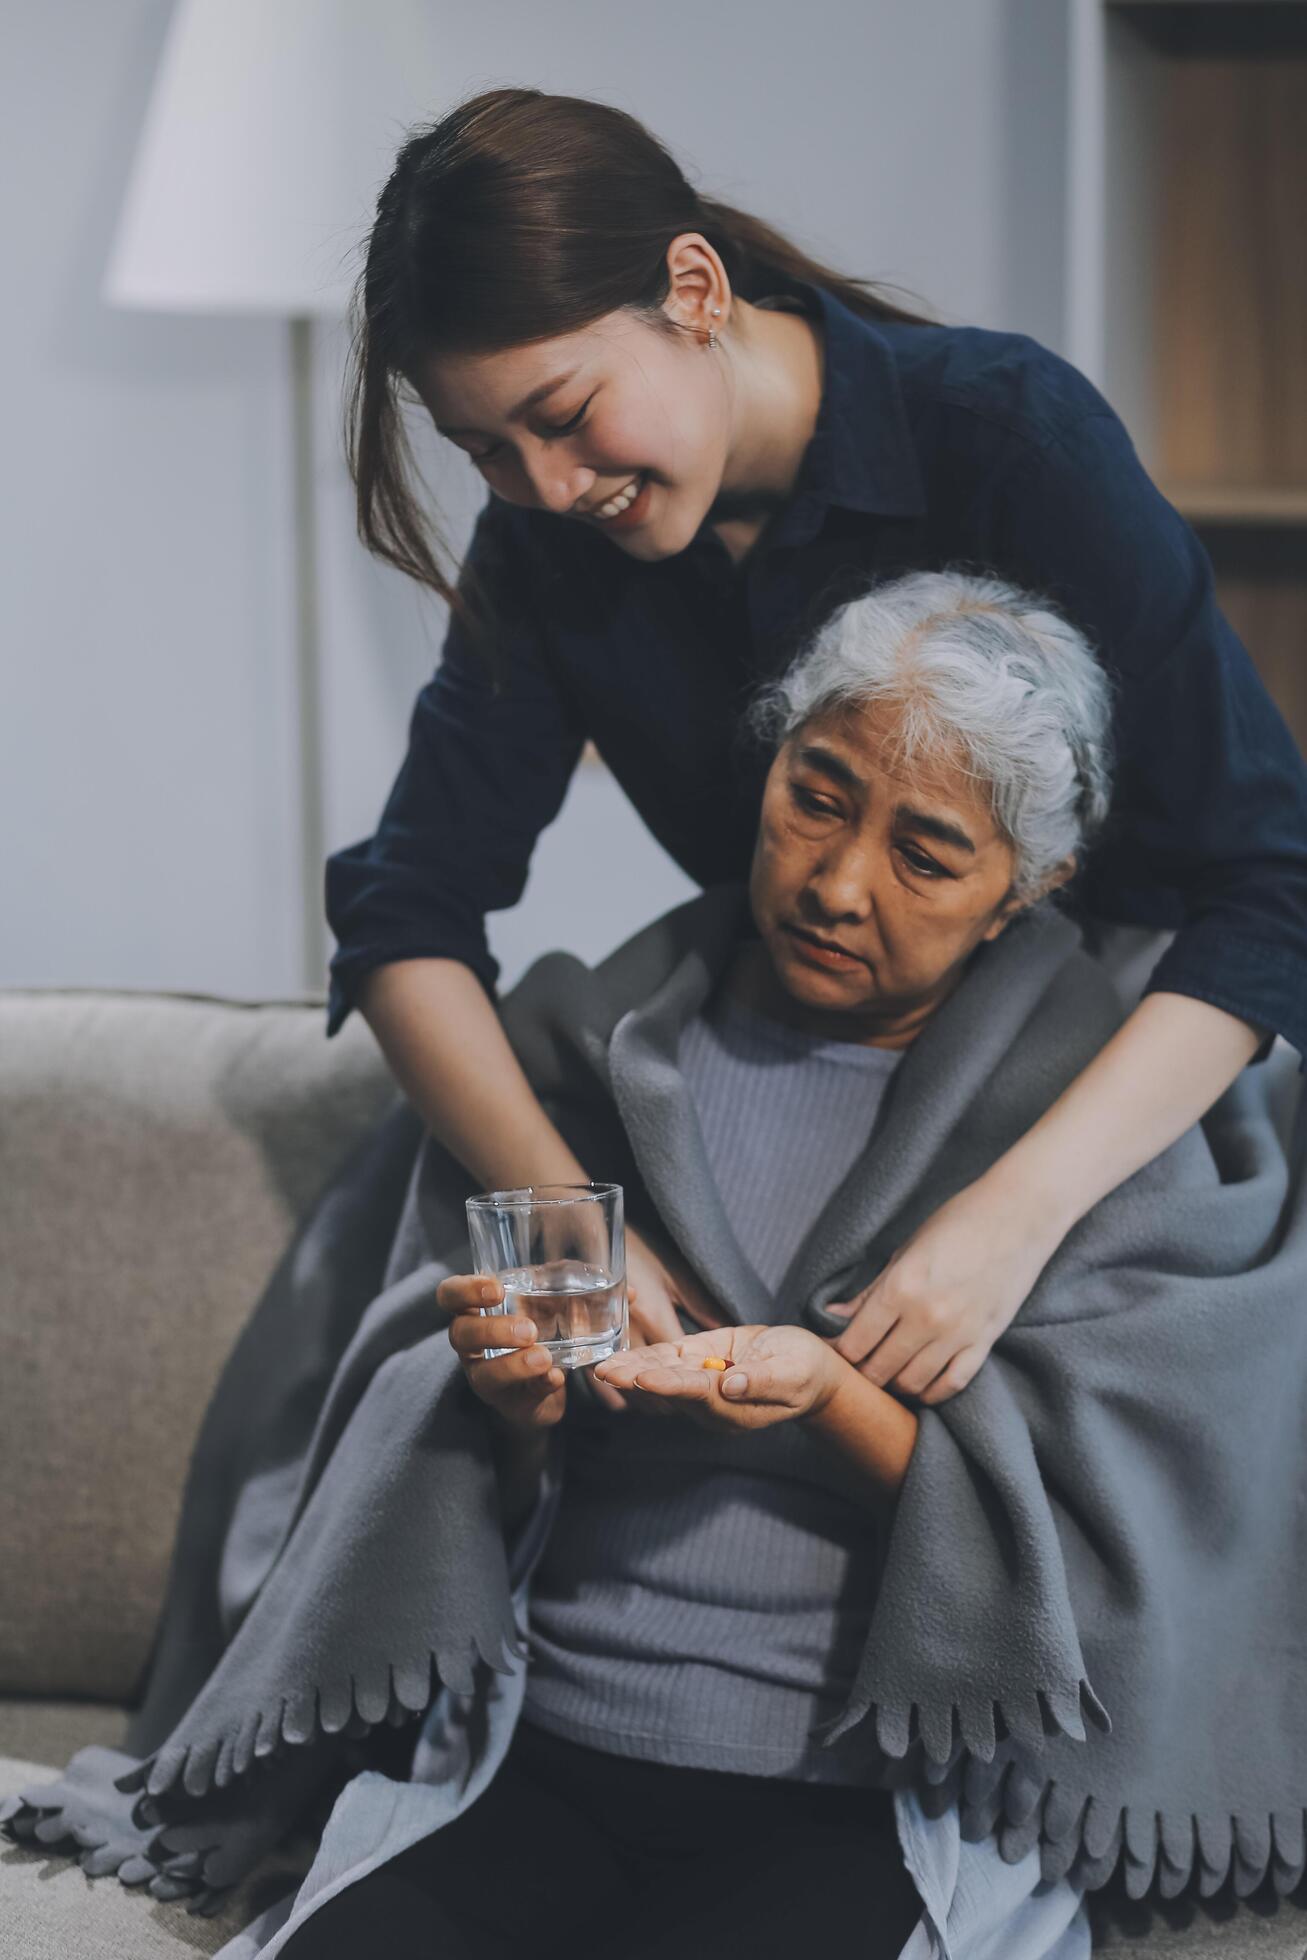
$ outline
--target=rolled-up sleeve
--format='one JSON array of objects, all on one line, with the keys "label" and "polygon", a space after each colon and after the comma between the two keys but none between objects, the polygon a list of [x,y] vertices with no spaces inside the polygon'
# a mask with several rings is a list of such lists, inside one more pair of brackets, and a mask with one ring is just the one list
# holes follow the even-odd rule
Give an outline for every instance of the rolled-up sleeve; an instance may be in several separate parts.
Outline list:
[{"label": "rolled-up sleeve", "polygon": [[1217,604],[1209,559],[1195,532],[1151,482],[1119,420],[1106,406],[1083,417],[1014,472],[1003,497],[997,552],[1006,572],[1054,600],[1090,637],[1114,684],[1115,786],[1109,822],[1077,884],[1084,904],[1106,918],[1173,929],[1176,935],[1144,989],[1200,998],[1285,1039],[1307,1057],[1307,766],[1245,649]]},{"label": "rolled-up sleeve", "polygon": [[495,672],[452,614],[436,672],[416,697],[405,755],[374,835],[329,856],[325,869],[326,918],[338,943],[330,968],[326,1035],[335,1035],[353,1009],[363,976],[386,962],[417,957],[449,957],[469,966],[493,998],[499,969],[486,943],[485,914],[514,905],[523,892],[535,839],[558,812],[586,737],[582,718],[553,662],[527,559],[514,532],[510,509],[492,497],[478,516],[464,564],[474,566],[495,610]]}]

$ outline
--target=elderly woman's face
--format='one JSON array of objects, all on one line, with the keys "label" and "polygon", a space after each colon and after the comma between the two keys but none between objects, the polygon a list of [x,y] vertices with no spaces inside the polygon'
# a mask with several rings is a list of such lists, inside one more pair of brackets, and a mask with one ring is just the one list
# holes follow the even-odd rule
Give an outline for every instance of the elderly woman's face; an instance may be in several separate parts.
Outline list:
[{"label": "elderly woman's face", "polygon": [[1020,905],[1009,897],[1014,854],[995,826],[984,789],[955,764],[914,765],[909,775],[894,767],[886,739],[895,733],[896,712],[881,706],[811,719],[779,751],[767,777],[750,880],[752,915],[784,992],[810,1011],[850,1016],[850,1026],[908,1037],[952,989],[976,945],[995,938]]}]

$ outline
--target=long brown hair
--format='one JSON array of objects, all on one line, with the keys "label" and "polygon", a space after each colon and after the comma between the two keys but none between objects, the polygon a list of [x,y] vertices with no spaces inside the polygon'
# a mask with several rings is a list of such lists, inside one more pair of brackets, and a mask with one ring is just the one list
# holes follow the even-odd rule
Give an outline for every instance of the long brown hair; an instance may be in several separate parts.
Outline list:
[{"label": "long brown hair", "polygon": [[351,344],[345,394],[345,448],[356,493],[358,534],[369,550],[439,594],[479,641],[491,615],[486,592],[465,565],[455,586],[442,572],[433,547],[440,539],[414,489],[418,477],[402,413],[416,360],[444,353],[486,353],[575,332],[619,307],[634,311],[658,330],[679,330],[661,309],[669,288],[666,249],[682,231],[699,231],[718,252],[733,289],[748,301],[773,292],[778,274],[823,285],[856,312],[873,320],[924,323],[867,282],[834,272],[755,216],[698,193],[666,149],[635,117],[600,101],[506,86],[479,93],[407,138],[378,200],[350,310]]}]

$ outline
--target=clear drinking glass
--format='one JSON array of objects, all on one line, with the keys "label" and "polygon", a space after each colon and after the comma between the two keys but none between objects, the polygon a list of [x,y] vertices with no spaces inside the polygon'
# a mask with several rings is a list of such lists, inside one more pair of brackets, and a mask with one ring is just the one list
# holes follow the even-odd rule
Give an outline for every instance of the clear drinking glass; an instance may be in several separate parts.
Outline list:
[{"label": "clear drinking glass", "polygon": [[[623,1196],[620,1184],[591,1181],[587,1183],[554,1183],[490,1192],[465,1201],[474,1271],[499,1278],[506,1294],[502,1305],[479,1309],[485,1315],[523,1315],[536,1323],[538,1343],[548,1349],[557,1365],[566,1369],[601,1361],[625,1346],[627,1325]],[[511,1347],[485,1347],[488,1359],[518,1351]]]}]

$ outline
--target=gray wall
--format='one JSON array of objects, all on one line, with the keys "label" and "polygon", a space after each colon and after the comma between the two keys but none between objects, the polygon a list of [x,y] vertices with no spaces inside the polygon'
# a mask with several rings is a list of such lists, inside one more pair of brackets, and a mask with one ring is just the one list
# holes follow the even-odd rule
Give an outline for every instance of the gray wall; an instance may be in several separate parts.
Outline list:
[{"label": "gray wall", "polygon": [[[8,428],[0,615],[0,768],[5,824],[0,984],[101,984],[259,994],[299,989],[286,351],[277,323],[162,318],[107,310],[97,292],[169,9],[163,0],[55,0],[9,19],[0,88],[9,301],[0,314]],[[494,83],[526,83],[610,100],[645,118],[703,189],[757,210],[851,272],[905,284],[953,319],[1021,327],[1057,344],[1060,333],[1062,8],[1052,0],[823,0],[815,7],[708,8],[678,0],[640,11],[583,0],[449,8],[446,51],[451,98]],[[439,659],[440,609],[358,546],[337,434],[341,335],[319,335],[320,509],[330,848],[371,832],[399,760],[412,697]],[[597,954],[692,887],[649,840],[608,778],[579,772],[562,817],[540,844],[524,904],[490,928],[508,980],[547,945]],[[426,462],[457,553],[485,491],[466,461],[432,439]],[[579,906],[569,868],[579,846],[594,852],[602,904]]]}]

